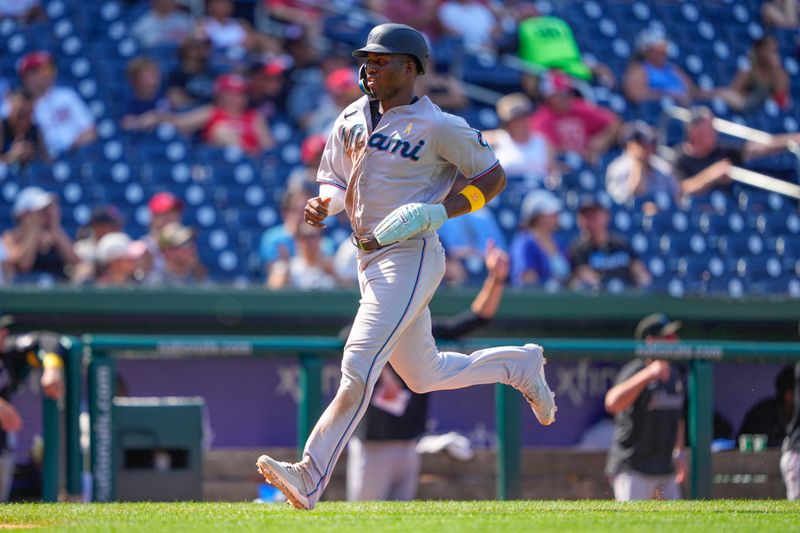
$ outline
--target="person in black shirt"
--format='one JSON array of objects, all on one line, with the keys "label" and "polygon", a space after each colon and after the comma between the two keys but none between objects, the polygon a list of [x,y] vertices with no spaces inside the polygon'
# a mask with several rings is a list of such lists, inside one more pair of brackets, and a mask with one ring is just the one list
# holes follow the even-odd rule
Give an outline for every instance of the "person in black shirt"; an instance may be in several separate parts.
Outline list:
[{"label": "person in black shirt", "polygon": [[12,316],[0,316],[0,502],[8,501],[15,464],[13,451],[8,446],[7,433],[19,431],[22,426],[22,419],[10,401],[11,396],[33,368],[43,368],[40,382],[43,393],[50,398],[57,399],[63,397],[64,391],[63,368],[63,360],[67,347],[58,334],[44,331],[12,334],[15,322]]},{"label": "person in black shirt", "polygon": [[166,94],[171,110],[176,111],[186,110],[212,101],[214,93],[214,83],[217,76],[210,65],[211,43],[207,38],[191,35],[181,45],[178,51],[180,61],[178,66],[168,75]]},{"label": "person in black shirt", "polygon": [[782,453],[780,461],[780,467],[786,486],[788,500],[800,500],[800,360],[794,365],[793,412],[786,430],[786,437],[783,442]]},{"label": "person in black shirt", "polygon": [[685,195],[694,195],[701,194],[730,183],[731,179],[729,175],[732,166],[739,166],[751,160],[771,155],[786,150],[790,143],[800,143],[800,134],[789,134],[773,135],[770,143],[764,144],[748,141],[741,145],[726,144],[719,141],[719,135],[713,125],[714,115],[709,108],[701,106],[692,109],[691,118],[686,127],[686,141],[676,149],[674,168],[675,173],[681,183],[681,192]]},{"label": "person in black shirt", "polygon": [[[347,499],[351,501],[380,500],[410,500],[415,498],[421,461],[415,449],[417,438],[425,432],[427,419],[428,394],[419,394],[412,392],[387,364],[382,372],[365,415],[348,444],[347,487]],[[438,340],[455,340],[487,324],[493,317],[498,309],[509,273],[509,261],[507,253],[499,248],[492,247],[487,252],[485,262],[488,275],[479,293],[468,310],[448,320],[433,320],[432,336]]]},{"label": "person in black shirt", "polygon": [[[614,416],[614,434],[606,465],[606,473],[611,481],[616,501],[650,499],[679,499],[681,495],[679,484],[684,480],[686,469],[682,452],[685,430],[683,419],[683,411],[685,398],[684,385],[677,367],[669,361],[637,358],[625,365],[617,376],[615,384],[605,395],[605,409]],[[642,319],[637,326],[635,337],[648,344],[659,342],[677,342],[680,322],[670,320],[662,314],[653,314]]]},{"label": "person in black shirt", "polygon": [[46,157],[46,152],[41,134],[33,119],[33,98],[25,92],[12,93],[8,98],[10,110],[8,114],[0,123],[0,162],[10,165],[24,165],[37,158]]},{"label": "person in black shirt", "polygon": [[614,290],[628,287],[643,287],[649,285],[652,279],[650,273],[631,247],[622,237],[609,233],[610,212],[595,196],[585,196],[581,201],[578,216],[578,223],[582,231],[581,236],[571,245],[570,255],[573,277],[569,284],[572,289],[601,288]]},{"label": "person in black shirt", "polygon": [[767,436],[766,447],[780,447],[786,435],[786,428],[792,416],[794,405],[794,368],[788,365],[780,371],[775,380],[775,396],[762,399],[748,410],[744,418],[739,434],[763,434]]}]

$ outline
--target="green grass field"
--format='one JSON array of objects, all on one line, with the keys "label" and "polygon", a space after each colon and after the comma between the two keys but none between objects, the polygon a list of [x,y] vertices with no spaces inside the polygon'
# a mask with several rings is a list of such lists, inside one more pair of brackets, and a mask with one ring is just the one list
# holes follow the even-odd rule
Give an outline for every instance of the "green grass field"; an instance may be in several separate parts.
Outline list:
[{"label": "green grass field", "polygon": [[98,531],[159,533],[220,531],[255,532],[333,531],[347,533],[361,532],[380,533],[387,531],[419,531],[426,533],[477,531],[523,531],[531,533],[581,531],[622,533],[636,531],[721,532],[740,531],[789,533],[800,531],[800,502],[774,501],[717,501],[641,502],[622,504],[609,501],[532,501],[486,502],[322,503],[312,512],[298,512],[285,504],[225,503],[135,503],[99,504],[0,504],[0,529],[7,531],[19,530],[76,531],[88,533]]}]

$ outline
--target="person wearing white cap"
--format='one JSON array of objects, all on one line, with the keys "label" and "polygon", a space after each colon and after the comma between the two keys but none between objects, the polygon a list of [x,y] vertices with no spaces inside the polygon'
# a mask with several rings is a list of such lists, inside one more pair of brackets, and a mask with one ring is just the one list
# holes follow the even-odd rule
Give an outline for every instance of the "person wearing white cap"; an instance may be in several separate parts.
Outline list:
[{"label": "person wearing white cap", "polygon": [[525,197],[521,211],[520,229],[513,239],[511,247],[511,279],[514,286],[541,285],[547,283],[561,285],[569,278],[571,270],[563,246],[556,241],[554,234],[559,228],[558,216],[564,206],[561,200],[546,190],[534,190]]},{"label": "person wearing white cap", "polygon": [[101,286],[122,286],[132,283],[137,266],[137,260],[146,250],[146,246],[138,241],[133,241],[127,234],[120,232],[111,232],[102,237],[97,244],[96,251],[97,274],[96,285]]},{"label": "person wearing white cap", "polygon": [[3,234],[3,243],[8,253],[6,261],[6,272],[11,277],[27,274],[49,274],[57,281],[64,281],[67,277],[67,267],[79,261],[73,250],[72,241],[61,225],[61,216],[56,196],[37,187],[26,187],[19,192],[12,208],[12,217],[17,225]]},{"label": "person wearing white cap", "polygon": [[639,33],[636,40],[636,59],[629,64],[623,76],[623,93],[629,101],[636,103],[652,100],[658,100],[665,96],[673,98],[685,105],[689,105],[693,101],[699,99],[709,99],[714,96],[714,91],[709,91],[699,88],[691,78],[678,66],[671,61],[668,57],[669,42],[666,34],[660,27],[649,27]]},{"label": "person wearing white cap", "polygon": [[508,176],[531,178],[537,182],[542,182],[554,165],[554,152],[547,138],[540,133],[532,130],[530,124],[530,117],[534,110],[533,102],[526,94],[517,92],[503,96],[496,103],[496,112],[501,125],[498,129],[484,132],[484,138],[493,148]]}]

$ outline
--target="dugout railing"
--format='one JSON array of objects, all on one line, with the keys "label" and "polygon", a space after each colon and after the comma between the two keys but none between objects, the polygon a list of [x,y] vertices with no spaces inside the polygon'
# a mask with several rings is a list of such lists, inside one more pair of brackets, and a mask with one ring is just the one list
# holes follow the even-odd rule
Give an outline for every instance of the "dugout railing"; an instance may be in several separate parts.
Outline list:
[{"label": "dugout railing", "polygon": [[[181,355],[254,357],[263,356],[296,357],[300,368],[300,397],[297,413],[297,430],[298,453],[323,409],[322,370],[324,360],[341,356],[342,341],[336,337],[258,336],[88,335],[73,340],[65,366],[67,393],[63,406],[64,428],[59,404],[51,400],[44,400],[43,416],[45,447],[43,467],[43,500],[57,501],[61,485],[61,473],[65,473],[67,494],[81,494],[83,466],[79,423],[83,374],[88,378],[88,408],[90,419],[90,462],[93,486],[92,494],[95,501],[114,501],[114,445],[112,431],[112,401],[115,393],[114,362],[117,355],[177,356]],[[540,340],[548,357],[555,359],[597,359],[623,361],[636,357],[657,357],[684,362],[688,367],[688,409],[687,432],[691,449],[690,496],[696,500],[712,497],[711,450],[713,419],[713,364],[720,362],[785,362],[800,359],[800,342],[763,342],[717,341],[649,345],[629,340],[551,338]],[[518,499],[521,493],[521,404],[518,393],[509,387],[498,384],[495,389],[495,412],[498,441],[496,497],[501,500]],[[448,343],[447,347],[470,351],[490,346],[524,344],[527,340],[515,338],[477,338],[457,343]]]}]

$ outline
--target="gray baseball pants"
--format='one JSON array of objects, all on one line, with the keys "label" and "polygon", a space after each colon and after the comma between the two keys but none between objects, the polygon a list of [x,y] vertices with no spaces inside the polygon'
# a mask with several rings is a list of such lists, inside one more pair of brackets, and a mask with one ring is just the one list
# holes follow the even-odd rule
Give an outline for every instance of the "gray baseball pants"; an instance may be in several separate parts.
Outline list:
[{"label": "gray baseball pants", "polygon": [[469,355],[455,352],[438,352],[431,334],[431,320],[428,305],[443,277],[445,265],[444,251],[436,234],[428,234],[368,253],[359,253],[359,282],[361,293],[360,306],[344,350],[341,368],[342,376],[337,393],[315,426],[306,444],[300,467],[310,503],[315,505],[327,485],[339,456],[367,408],[375,385],[384,365],[390,360],[394,369],[412,390],[419,393],[501,382],[522,391],[530,391],[542,360],[542,349],[534,344],[527,347],[508,346],[479,350]]}]

